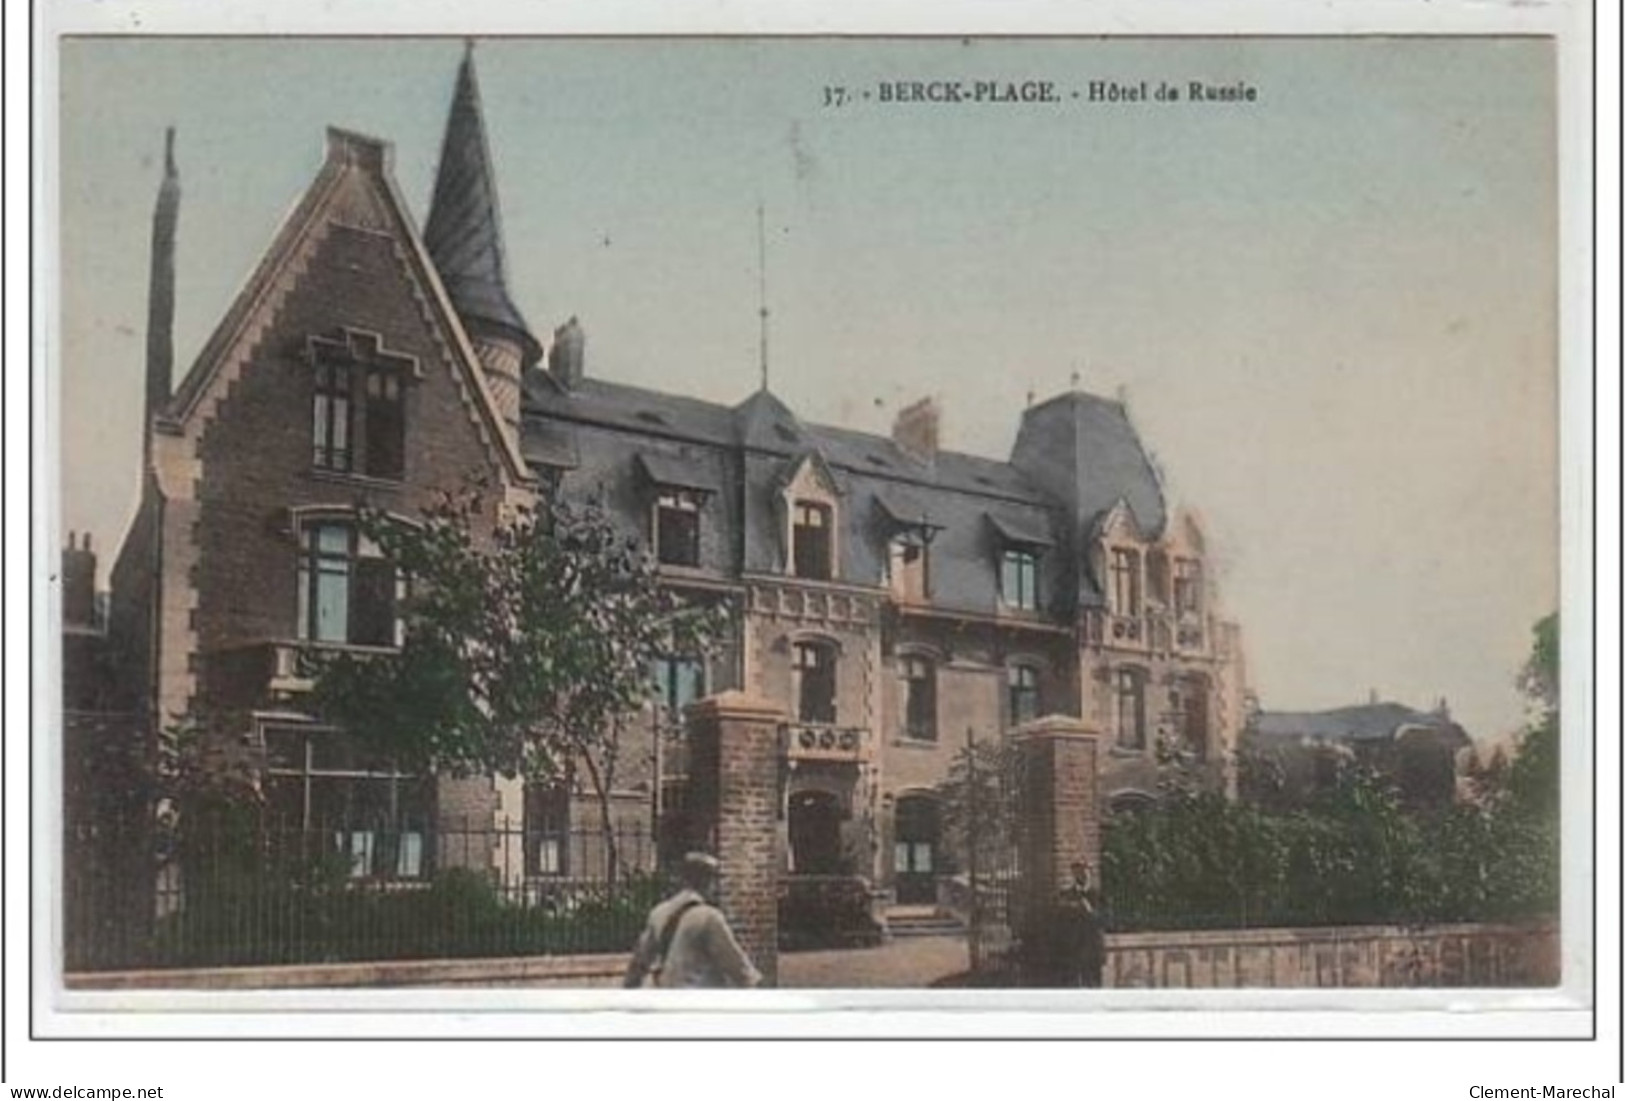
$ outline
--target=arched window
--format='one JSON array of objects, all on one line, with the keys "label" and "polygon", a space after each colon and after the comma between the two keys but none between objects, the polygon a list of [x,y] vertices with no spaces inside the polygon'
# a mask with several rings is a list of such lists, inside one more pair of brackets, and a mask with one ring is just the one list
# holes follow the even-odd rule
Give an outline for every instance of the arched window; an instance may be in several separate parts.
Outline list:
[{"label": "arched window", "polygon": [[804,641],[793,644],[793,675],[798,717],[801,722],[832,724],[836,721],[836,653],[833,646],[820,641]]},{"label": "arched window", "polygon": [[916,655],[906,655],[899,659],[904,729],[907,738],[935,741],[937,737],[936,672],[934,663],[927,657]]}]

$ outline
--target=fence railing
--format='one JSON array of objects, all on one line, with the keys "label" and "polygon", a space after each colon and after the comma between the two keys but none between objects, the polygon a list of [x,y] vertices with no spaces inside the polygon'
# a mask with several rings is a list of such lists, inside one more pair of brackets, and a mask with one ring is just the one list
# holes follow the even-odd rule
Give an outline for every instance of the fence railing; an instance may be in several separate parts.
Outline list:
[{"label": "fence railing", "polygon": [[598,829],[547,831],[437,823],[348,822],[315,826],[196,831],[168,845],[116,848],[117,839],[85,831],[65,839],[64,962],[69,971],[607,952],[628,950],[665,885],[657,872],[656,847],[647,830],[626,826],[607,836]]}]

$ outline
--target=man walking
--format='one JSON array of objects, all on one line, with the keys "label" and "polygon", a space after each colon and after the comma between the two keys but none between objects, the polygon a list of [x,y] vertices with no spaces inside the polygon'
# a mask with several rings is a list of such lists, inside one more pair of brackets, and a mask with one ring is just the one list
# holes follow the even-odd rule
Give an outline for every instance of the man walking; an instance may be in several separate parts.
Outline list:
[{"label": "man walking", "polygon": [[740,946],[723,914],[712,901],[719,865],[715,858],[703,852],[686,853],[680,871],[683,888],[653,908],[632,956],[624,982],[626,989],[643,986],[646,976],[659,988],[748,987],[757,985],[762,977]]}]

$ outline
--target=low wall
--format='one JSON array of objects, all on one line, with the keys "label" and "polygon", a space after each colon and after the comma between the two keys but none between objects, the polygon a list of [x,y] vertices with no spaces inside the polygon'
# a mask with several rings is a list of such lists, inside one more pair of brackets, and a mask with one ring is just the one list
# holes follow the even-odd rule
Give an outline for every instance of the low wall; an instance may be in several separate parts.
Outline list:
[{"label": "low wall", "polygon": [[[1559,935],[1555,925],[1526,926],[1465,924],[1424,927],[1374,926],[1110,934],[1103,985],[1117,988],[1514,987],[1554,986],[1560,981]],[[254,967],[70,973],[65,979],[68,990],[146,990],[183,989],[252,990],[379,987],[588,988],[619,986],[628,958],[624,953],[575,956],[381,962]]]},{"label": "low wall", "polygon": [[1109,987],[1134,988],[1274,987],[1279,988],[1350,987],[1552,987],[1560,982],[1559,936],[1555,924],[1532,926],[1463,924],[1421,927],[1379,926],[1137,933],[1108,935],[1108,957],[1102,984]]},{"label": "low wall", "polygon": [[442,987],[494,987],[561,988],[619,987],[630,957],[620,954],[451,960],[424,960],[247,967],[180,969],[69,973],[64,981],[68,990],[150,990],[179,989],[256,990],[415,986]]}]

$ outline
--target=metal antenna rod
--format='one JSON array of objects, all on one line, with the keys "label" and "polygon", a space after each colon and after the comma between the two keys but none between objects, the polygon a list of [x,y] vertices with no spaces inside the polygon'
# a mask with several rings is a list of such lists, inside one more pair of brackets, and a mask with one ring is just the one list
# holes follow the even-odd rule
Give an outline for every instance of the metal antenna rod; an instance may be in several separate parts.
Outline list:
[{"label": "metal antenna rod", "polygon": [[763,204],[759,200],[757,213],[758,229],[758,271],[759,283],[760,361],[761,387],[764,391],[769,389],[768,324],[769,314],[767,296],[765,234],[765,212]]}]

